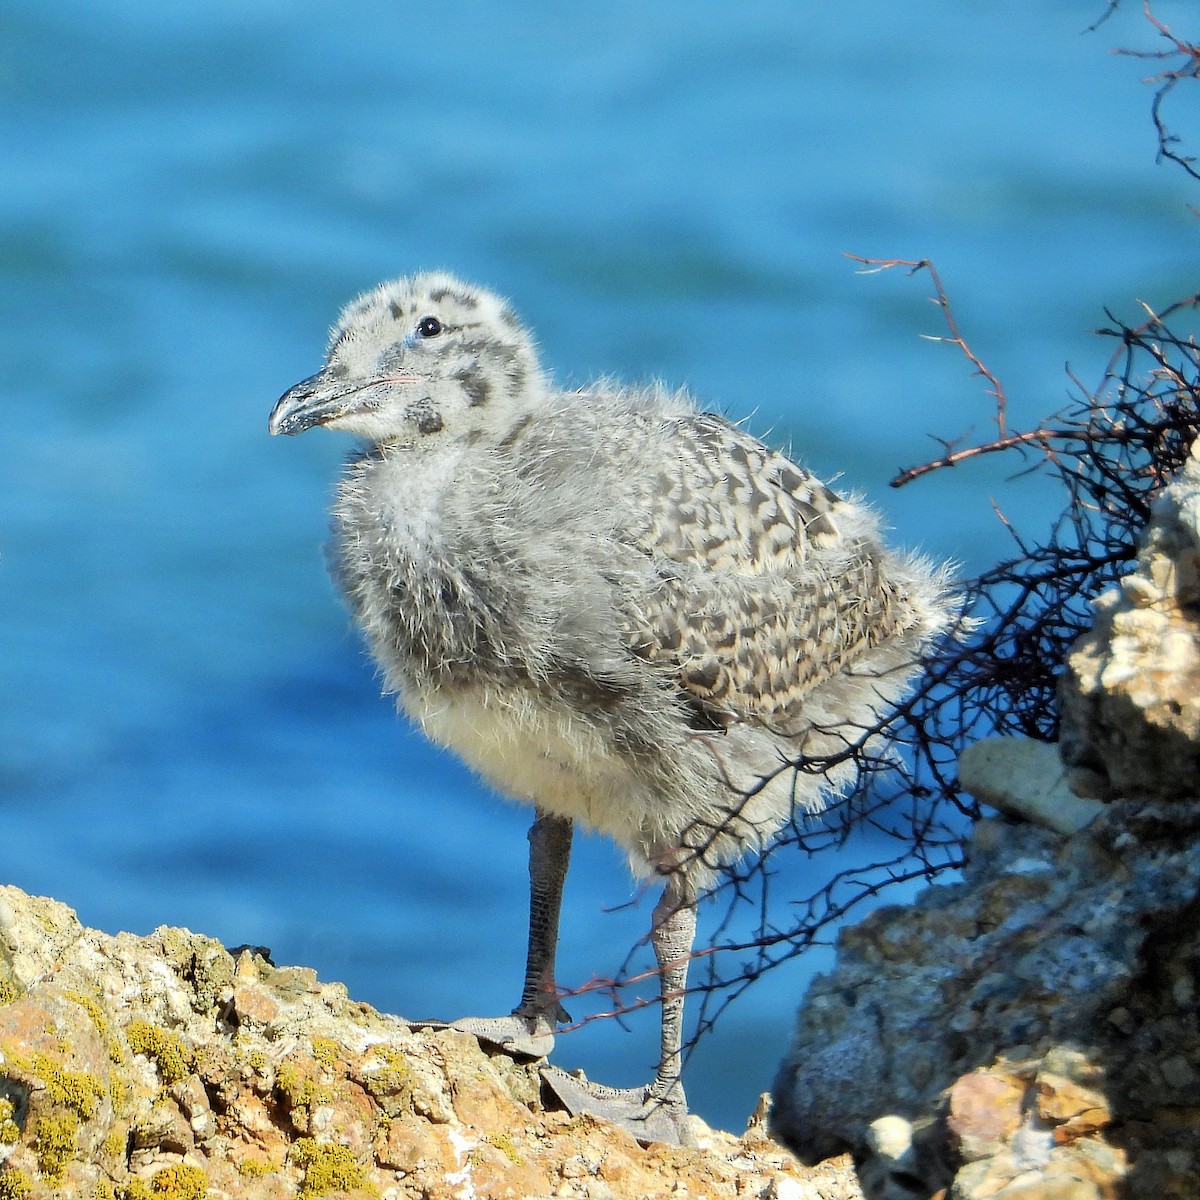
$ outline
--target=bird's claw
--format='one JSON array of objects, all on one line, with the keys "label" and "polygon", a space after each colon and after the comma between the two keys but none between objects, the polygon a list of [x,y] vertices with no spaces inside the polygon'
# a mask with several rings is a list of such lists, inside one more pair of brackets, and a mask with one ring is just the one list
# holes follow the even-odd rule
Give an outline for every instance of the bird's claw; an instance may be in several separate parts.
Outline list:
[{"label": "bird's claw", "polygon": [[654,1097],[649,1087],[620,1089],[594,1083],[579,1075],[569,1074],[559,1068],[547,1065],[541,1068],[541,1076],[549,1089],[572,1115],[590,1114],[609,1121],[628,1132],[641,1143],[657,1142],[679,1146],[695,1146],[695,1140],[688,1122],[686,1101],[679,1084],[667,1098]]}]

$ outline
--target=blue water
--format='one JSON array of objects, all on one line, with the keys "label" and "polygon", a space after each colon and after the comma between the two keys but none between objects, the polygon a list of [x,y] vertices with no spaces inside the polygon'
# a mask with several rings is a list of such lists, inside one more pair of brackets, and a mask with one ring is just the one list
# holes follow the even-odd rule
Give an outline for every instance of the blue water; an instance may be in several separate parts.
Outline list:
[{"label": "blue water", "polygon": [[[1007,384],[1017,425],[1058,408],[1070,394],[1063,363],[1095,381],[1110,349],[1091,335],[1106,303],[1127,317],[1195,289],[1194,196],[1180,172],[1155,165],[1144,64],[1108,56],[1110,46],[1154,44],[1134,8],[1085,36],[1102,0],[1021,3],[711,2],[324,4],[309,0],[10,0],[0,18],[0,879],[68,901],[89,925],[144,932],[163,922],[273,949],[277,962],[310,964],[377,1006],[414,1017],[504,1011],[514,1003],[523,960],[525,813],[488,793],[394,718],[325,578],[321,553],[327,500],[346,443],[330,433],[271,441],[265,420],[276,396],[315,368],[337,307],[381,277],[444,266],[511,295],[564,382],[604,373],[679,383],[877,501],[901,540],[981,570],[1009,547],[990,500],[1032,530],[1047,517],[1053,494],[990,463],[891,492],[888,475],[934,450],[927,436],[988,430],[991,401],[959,355],[918,336],[942,331],[924,279],[860,276],[843,253],[934,259],[975,348]],[[708,1120],[738,1128],[774,1072],[806,974],[828,954],[775,973],[730,1012],[692,1064],[690,1098]],[[648,920],[649,903],[610,914],[634,894],[618,853],[589,838],[578,845],[564,920],[563,983],[611,972]],[[560,1040],[557,1059],[613,1083],[637,1083],[654,1063],[654,1010],[621,1027],[604,1020]],[[1155,5],[1184,26],[1187,4]]]}]

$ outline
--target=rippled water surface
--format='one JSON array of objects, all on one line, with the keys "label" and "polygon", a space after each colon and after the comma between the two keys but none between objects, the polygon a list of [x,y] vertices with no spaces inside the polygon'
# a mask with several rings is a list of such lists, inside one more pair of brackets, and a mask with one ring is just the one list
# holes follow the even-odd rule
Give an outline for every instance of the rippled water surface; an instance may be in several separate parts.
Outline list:
[{"label": "rippled water surface", "polygon": [[[384,276],[445,266],[511,295],[564,382],[604,373],[679,383],[880,504],[899,539],[980,570],[1008,548],[990,500],[1034,532],[1052,513],[1054,493],[987,463],[891,492],[889,474],[934,450],[927,436],[987,430],[992,403],[961,357],[918,336],[943,332],[925,280],[858,275],[844,253],[934,259],[975,348],[1007,384],[1018,425],[1058,408],[1070,392],[1063,363],[1095,381],[1110,349],[1091,335],[1106,303],[1125,316],[1193,290],[1185,179],[1155,162],[1143,65],[1108,55],[1111,46],[1151,44],[1134,10],[1085,35],[1101,1],[982,4],[629,2],[400,5],[380,2],[13,0],[0,18],[0,684],[2,879],[70,902],[89,925],[144,932],[163,922],[273,948],[277,962],[306,962],[378,1006],[412,1016],[505,1011],[515,1001],[523,958],[525,813],[490,794],[395,719],[323,574],[324,509],[346,443],[331,433],[271,441],[264,425],[274,398],[316,367],[338,306]],[[807,969],[774,974],[731,1011],[692,1064],[691,1100],[708,1119],[738,1128],[775,1069]],[[561,978],[572,985],[615,968],[651,906],[611,914],[634,894],[618,853],[590,838],[578,848],[567,901]],[[603,1021],[560,1040],[558,1061],[620,1084],[644,1079],[654,1060],[654,1012],[620,1027]]]}]

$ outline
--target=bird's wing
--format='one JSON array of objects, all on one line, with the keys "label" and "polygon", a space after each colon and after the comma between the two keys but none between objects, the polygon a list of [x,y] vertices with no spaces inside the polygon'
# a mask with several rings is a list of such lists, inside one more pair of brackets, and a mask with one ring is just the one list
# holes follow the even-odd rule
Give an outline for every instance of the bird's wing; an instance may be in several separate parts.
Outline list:
[{"label": "bird's wing", "polygon": [[661,458],[657,475],[637,498],[642,524],[634,533],[635,542],[656,564],[656,586],[634,600],[629,612],[628,645],[638,655],[673,670],[685,695],[701,715],[711,722],[748,721],[784,731],[797,728],[803,700],[823,681],[835,675],[892,632],[888,613],[895,610],[874,540],[855,534],[854,507],[810,474],[719,417],[703,414],[673,420],[672,456]]},{"label": "bird's wing", "polygon": [[660,456],[657,473],[645,475],[638,481],[645,494],[637,498],[648,522],[639,535],[650,552],[690,564],[703,564],[713,570],[757,574],[801,565],[812,548],[833,545],[842,537],[837,518],[845,503],[818,479],[732,424],[713,414],[697,414],[669,421],[671,453]]}]

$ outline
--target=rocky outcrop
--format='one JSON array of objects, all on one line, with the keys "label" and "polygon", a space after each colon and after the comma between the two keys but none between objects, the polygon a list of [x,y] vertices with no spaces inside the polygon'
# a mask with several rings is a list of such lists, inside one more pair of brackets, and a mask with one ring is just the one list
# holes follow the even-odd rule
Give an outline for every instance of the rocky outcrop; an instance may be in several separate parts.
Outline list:
[{"label": "rocky outcrop", "polygon": [[971,748],[959,763],[963,787],[1003,814],[976,825],[962,882],[929,888],[911,907],[880,910],[841,936],[835,971],[814,982],[798,1016],[793,1042],[776,1084],[774,1131],[809,1160],[851,1149],[861,1162],[862,1185],[871,1199],[1105,1200],[1109,1197],[1196,1200],[1200,1187],[1200,464],[1194,451],[1189,466],[1157,502],[1134,569],[1118,588],[1096,600],[1096,626],[1074,646],[1062,686],[1062,746],[999,738]]},{"label": "rocky outcrop", "polygon": [[0,886],[0,1200],[28,1197],[85,1197],[89,1200],[203,1200],[204,1196],[275,1200],[324,1196],[443,1200],[501,1197],[758,1197],[794,1200],[848,1200],[859,1195],[848,1159],[808,1171],[766,1136],[760,1120],[741,1138],[710,1130],[693,1117],[699,1149],[645,1147],[602,1121],[546,1110],[535,1064],[484,1050],[475,1038],[453,1031],[416,1028],[351,999],[340,984],[322,983],[311,969],[274,966],[252,949],[232,954],[210,938],[166,927],[144,938],[86,930],[65,905]]},{"label": "rocky outcrop", "polygon": [[[1090,827],[1068,838],[1031,825],[986,819],[974,831],[971,863],[961,884],[930,887],[911,908],[882,909],[840,936],[836,970],[814,982],[798,1016],[794,1039],[776,1085],[775,1133],[810,1161],[849,1149],[871,1161],[863,1184],[869,1195],[927,1196],[951,1184],[953,1197],[1097,1199],[1110,1195],[1200,1197],[1200,852],[1200,804],[1113,803]],[[896,1181],[910,1180],[909,1191],[871,1193],[870,1180]]]},{"label": "rocky outcrop", "polygon": [[1196,797],[1200,775],[1200,445],[1196,443],[1184,472],[1158,496],[1133,570],[1120,585],[1095,600],[1095,627],[1075,644],[1060,686],[1062,755],[1073,771],[1076,790],[1098,797],[1133,796],[1187,800]]},{"label": "rocky outcrop", "polygon": [[960,764],[963,785],[1002,814],[977,824],[962,882],[929,888],[911,907],[882,909],[841,935],[836,969],[813,983],[776,1085],[772,1130],[816,1167],[804,1168],[768,1136],[759,1118],[741,1138],[692,1122],[698,1148],[645,1147],[604,1122],[555,1110],[533,1063],[488,1050],[467,1034],[419,1027],[377,1012],[304,968],[275,966],[252,948],[232,953],[206,937],[166,927],[145,938],[86,930],[66,906],[0,886],[0,1200],[50,1196],[96,1200],[202,1200],[206,1197],[471,1200],[495,1197],[760,1197],[771,1200],[1095,1200],[1196,1200],[1200,1187],[1200,460],[1159,500],[1133,575],[1097,603],[1097,625],[1073,650],[1063,688],[1062,748],[1004,738],[973,747]]}]

